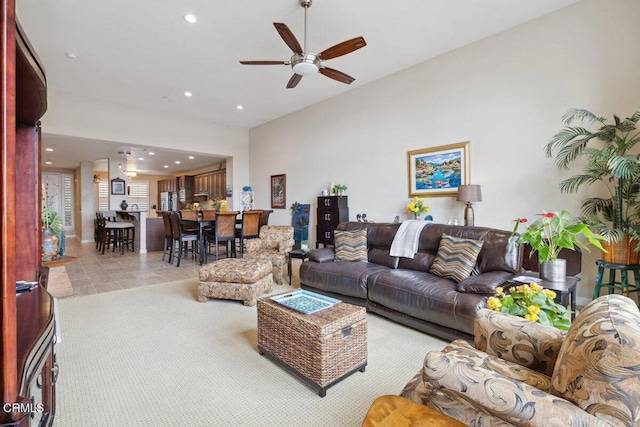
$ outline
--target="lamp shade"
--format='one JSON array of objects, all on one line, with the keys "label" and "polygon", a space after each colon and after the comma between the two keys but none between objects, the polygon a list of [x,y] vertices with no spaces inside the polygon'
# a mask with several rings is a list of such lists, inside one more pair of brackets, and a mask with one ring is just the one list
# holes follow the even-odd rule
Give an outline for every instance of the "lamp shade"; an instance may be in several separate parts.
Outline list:
[{"label": "lamp shade", "polygon": [[482,201],[481,186],[479,185],[459,185],[457,195],[456,201],[472,202],[478,202]]}]

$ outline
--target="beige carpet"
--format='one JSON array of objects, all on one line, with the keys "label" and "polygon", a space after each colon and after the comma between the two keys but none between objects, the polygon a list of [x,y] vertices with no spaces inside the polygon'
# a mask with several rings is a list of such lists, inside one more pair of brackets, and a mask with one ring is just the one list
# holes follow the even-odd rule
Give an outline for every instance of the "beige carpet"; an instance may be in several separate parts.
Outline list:
[{"label": "beige carpet", "polygon": [[[384,394],[397,394],[419,369],[428,350],[442,348],[444,342],[369,313],[369,363],[364,373],[357,372],[329,389],[324,399],[299,380],[257,352],[256,307],[244,307],[241,302],[216,300],[200,303],[196,301],[197,280],[191,279],[145,287],[59,300],[62,341],[56,347],[60,373],[57,385],[57,412],[55,426],[254,426],[359,426],[374,398]],[[273,285],[276,293],[290,291],[291,287]]]}]

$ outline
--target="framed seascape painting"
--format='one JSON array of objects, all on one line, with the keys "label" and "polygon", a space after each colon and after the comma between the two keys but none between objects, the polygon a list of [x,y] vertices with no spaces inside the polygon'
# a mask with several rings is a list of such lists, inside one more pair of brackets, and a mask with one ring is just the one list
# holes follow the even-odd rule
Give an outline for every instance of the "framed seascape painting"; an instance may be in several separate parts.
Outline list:
[{"label": "framed seascape painting", "polygon": [[408,174],[409,196],[427,197],[448,196],[457,195],[457,186],[469,184],[469,141],[458,143],[415,150],[408,152]]},{"label": "framed seascape painting", "polygon": [[271,207],[278,209],[284,209],[286,205],[286,177],[285,173],[280,175],[271,175]]}]

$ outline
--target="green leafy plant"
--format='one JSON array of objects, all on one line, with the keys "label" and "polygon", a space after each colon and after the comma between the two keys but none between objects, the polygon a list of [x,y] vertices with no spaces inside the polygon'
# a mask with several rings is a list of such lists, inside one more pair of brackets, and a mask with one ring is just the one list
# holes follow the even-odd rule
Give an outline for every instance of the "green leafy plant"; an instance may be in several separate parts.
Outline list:
[{"label": "green leafy plant", "polygon": [[345,185],[339,184],[335,184],[332,189],[333,193],[333,194],[340,195],[349,188]]},{"label": "green leafy plant", "polygon": [[63,227],[62,225],[62,221],[57,212],[53,207],[49,206],[43,206],[41,213],[41,222],[42,228],[50,228],[60,239],[62,232]]},{"label": "green leafy plant", "polygon": [[[603,236],[593,233],[585,223],[579,222],[575,223],[570,212],[564,210],[560,212],[545,212],[537,215],[541,217],[535,221],[523,232],[518,236],[517,243],[528,243],[532,248],[531,255],[538,251],[538,257],[540,262],[556,260],[560,251],[564,248],[574,250],[576,246],[589,251],[588,245],[580,241],[578,236],[583,236],[588,243],[604,251],[600,241],[605,239]],[[519,218],[515,220],[515,225],[512,233],[512,237],[517,233],[520,225],[529,221],[525,218]]]},{"label": "green leafy plant", "polygon": [[505,294],[503,288],[497,287],[495,296],[489,297],[487,301],[487,308],[499,312],[510,314],[549,326],[553,326],[564,331],[570,328],[571,322],[567,315],[569,312],[567,308],[555,302],[556,292],[546,289],[535,283],[531,283],[509,288],[509,293]]},{"label": "green leafy plant", "polygon": [[[640,240],[640,162],[636,147],[640,140],[640,133],[637,129],[640,113],[640,106],[631,117],[621,120],[617,115],[613,115],[613,123],[584,109],[571,109],[561,118],[566,126],[555,135],[545,148],[547,157],[555,157],[556,168],[568,170],[570,165],[577,160],[584,164],[582,173],[573,176],[560,183],[560,190],[565,193],[577,192],[579,188],[597,183],[605,186],[609,197],[589,197],[582,201],[582,220],[595,232],[603,236],[610,242],[616,242],[626,234]],[[598,122],[601,126],[592,131],[582,126],[570,126],[576,120],[587,126]]]}]

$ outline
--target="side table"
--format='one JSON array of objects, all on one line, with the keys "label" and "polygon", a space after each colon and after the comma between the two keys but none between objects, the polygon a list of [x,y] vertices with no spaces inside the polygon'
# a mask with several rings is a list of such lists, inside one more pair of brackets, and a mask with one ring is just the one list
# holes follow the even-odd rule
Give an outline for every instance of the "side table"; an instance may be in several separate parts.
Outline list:
[{"label": "side table", "polygon": [[[542,280],[537,283],[544,288],[551,290],[557,293],[555,301],[565,306],[569,303],[571,312],[571,321],[575,320],[576,312],[576,288],[580,278],[573,276],[567,276],[564,282],[555,282],[546,280]],[[539,278],[539,273],[528,271],[523,274],[530,277]],[[514,281],[509,281],[509,285],[523,284],[522,282]]]},{"label": "side table", "polygon": [[303,263],[304,261],[309,259],[308,255],[308,251],[304,251],[301,249],[294,249],[289,252],[288,261],[288,270],[289,284],[292,285],[292,258],[301,259]]}]

